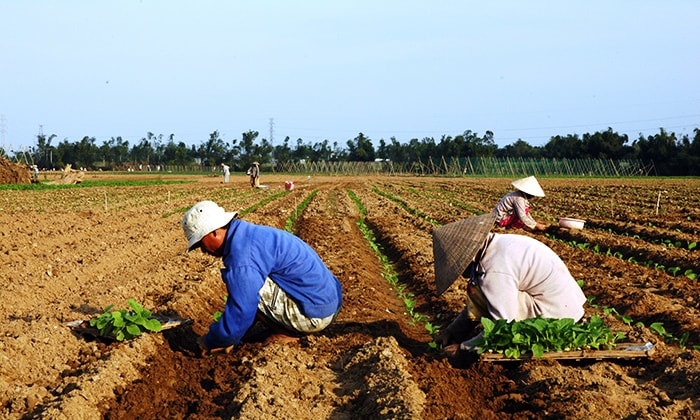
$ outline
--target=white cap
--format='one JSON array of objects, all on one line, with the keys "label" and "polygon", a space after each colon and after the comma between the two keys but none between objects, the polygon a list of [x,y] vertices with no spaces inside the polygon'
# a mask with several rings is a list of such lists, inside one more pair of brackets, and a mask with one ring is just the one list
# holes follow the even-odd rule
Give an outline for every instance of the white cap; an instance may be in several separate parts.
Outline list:
[{"label": "white cap", "polygon": [[530,176],[512,182],[512,184],[516,189],[532,196],[539,197],[544,197],[545,194],[538,182],[534,176]]},{"label": "white cap", "polygon": [[237,216],[238,212],[226,212],[222,207],[211,201],[201,201],[195,205],[185,213],[182,222],[182,227],[188,242],[188,252],[195,248],[203,237],[217,229],[226,225]]}]

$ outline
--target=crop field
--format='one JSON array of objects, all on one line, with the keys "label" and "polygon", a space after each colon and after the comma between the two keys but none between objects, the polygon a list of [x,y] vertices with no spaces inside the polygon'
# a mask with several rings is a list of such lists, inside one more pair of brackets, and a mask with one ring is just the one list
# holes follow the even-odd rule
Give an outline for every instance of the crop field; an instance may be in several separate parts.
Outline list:
[{"label": "crop field", "polygon": [[[509,232],[532,236],[550,246],[563,259],[587,296],[586,316],[599,315],[612,330],[624,332],[631,343],[652,343],[655,351],[645,358],[489,362],[474,356],[451,361],[432,345],[432,336],[462,310],[466,285],[462,279],[440,297],[435,292],[431,231],[437,226],[492,210],[500,197],[511,191],[510,179],[365,176],[262,175],[261,181],[270,189],[250,189],[246,175],[233,175],[231,183],[223,185],[221,176],[89,173],[84,187],[0,191],[0,266],[4,283],[0,291],[0,418],[104,419],[165,418],[211,419],[236,418],[356,419],[361,417],[394,419],[697,418],[700,406],[700,179],[539,179],[547,196],[531,201],[533,217],[551,225],[545,233]],[[233,352],[200,357],[195,338],[206,332],[215,312],[222,309],[226,292],[220,276],[221,261],[197,251],[188,254],[180,223],[184,212],[197,201],[210,199],[252,222],[290,230],[313,247],[343,284],[344,304],[338,319],[328,329],[290,344],[263,345],[265,330],[255,326]],[[159,316],[192,320],[179,326],[120,342],[80,335],[69,323],[98,316],[110,305],[125,309],[130,298]],[[559,216],[587,220],[583,231],[557,227]],[[112,185],[99,183],[120,180],[149,182]],[[285,180],[295,181],[296,189],[287,192],[283,187]]]}]

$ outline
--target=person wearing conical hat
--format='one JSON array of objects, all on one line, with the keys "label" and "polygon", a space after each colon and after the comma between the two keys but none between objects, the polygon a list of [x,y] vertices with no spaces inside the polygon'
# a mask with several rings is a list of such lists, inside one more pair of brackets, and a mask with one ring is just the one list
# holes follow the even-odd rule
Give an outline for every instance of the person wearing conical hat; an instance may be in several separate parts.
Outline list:
[{"label": "person wearing conical hat", "polygon": [[251,164],[251,165],[247,171],[247,175],[251,176],[250,177],[250,183],[252,188],[256,188],[260,185],[259,182],[259,177],[260,173],[259,168],[259,163],[256,161]]},{"label": "person wearing conical hat", "polygon": [[503,234],[491,232],[496,215],[492,212],[447,224],[433,230],[433,245],[435,278],[438,295],[443,293],[462,275],[468,280],[465,306],[461,313],[447,326],[435,340],[449,356],[455,356],[459,350],[473,350],[473,341],[481,335],[473,336],[475,328],[479,326],[481,318],[514,320],[518,321],[539,316],[547,318],[571,318],[578,322],[583,316],[586,297],[562,260],[555,252],[543,243],[529,236],[514,234]]},{"label": "person wearing conical hat", "polygon": [[525,228],[531,230],[545,230],[547,226],[534,220],[530,214],[530,200],[534,197],[544,197],[545,195],[543,190],[534,175],[511,182],[516,190],[509,193],[502,198],[493,210],[496,215],[496,225],[501,227],[517,229]]}]

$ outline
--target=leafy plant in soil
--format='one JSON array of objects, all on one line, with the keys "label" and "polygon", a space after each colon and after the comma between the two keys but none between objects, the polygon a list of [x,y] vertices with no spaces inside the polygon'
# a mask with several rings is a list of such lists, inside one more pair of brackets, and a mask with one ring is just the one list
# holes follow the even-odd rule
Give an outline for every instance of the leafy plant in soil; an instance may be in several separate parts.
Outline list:
[{"label": "leafy plant in soil", "polygon": [[[406,309],[406,314],[411,317],[410,325],[415,325],[415,322],[421,322],[434,340],[439,334],[440,327],[429,322],[427,316],[416,311],[415,306],[416,302],[414,294],[406,291],[407,286],[400,282],[397,274],[387,256],[381,251],[381,245],[377,243],[373,230],[365,223],[365,218],[367,211],[360,199],[348,188],[347,192],[349,196],[355,203],[360,213],[360,217],[356,224],[370,247],[375,253],[383,267],[382,275],[397,292],[399,297],[403,302]],[[427,345],[433,349],[437,349],[438,344],[433,341]]]},{"label": "leafy plant in soil", "polygon": [[626,337],[622,332],[612,333],[600,317],[593,315],[588,322],[582,321],[576,324],[572,318],[555,319],[538,317],[517,321],[508,321],[504,319],[494,320],[482,317],[481,322],[484,329],[483,337],[477,340],[474,345],[478,347],[478,354],[488,351],[499,353],[511,358],[517,358],[526,353],[531,353],[539,359],[546,352],[556,352],[586,349],[610,349],[615,347],[615,342]]},{"label": "leafy plant in soil", "polygon": [[127,302],[131,310],[124,309],[111,311],[114,305],[109,305],[101,315],[90,319],[89,325],[98,329],[101,336],[109,337],[113,337],[118,341],[133,339],[146,331],[157,332],[161,331],[162,327],[161,322],[151,316],[152,312],[145,309],[139,303],[130,298]]}]

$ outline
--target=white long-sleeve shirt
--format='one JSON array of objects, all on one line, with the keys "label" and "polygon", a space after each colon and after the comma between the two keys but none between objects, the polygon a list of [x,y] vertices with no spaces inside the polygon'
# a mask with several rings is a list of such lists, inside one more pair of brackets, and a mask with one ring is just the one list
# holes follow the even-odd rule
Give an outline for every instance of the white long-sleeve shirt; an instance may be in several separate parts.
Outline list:
[{"label": "white long-sleeve shirt", "polygon": [[576,322],[584,316],[583,305],[586,301],[586,297],[559,256],[551,249],[540,241],[525,235],[489,233],[490,242],[484,251],[477,269],[478,274],[476,280],[488,302],[488,311],[493,319],[522,320],[540,315],[547,318],[573,318]]}]

